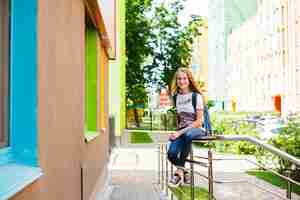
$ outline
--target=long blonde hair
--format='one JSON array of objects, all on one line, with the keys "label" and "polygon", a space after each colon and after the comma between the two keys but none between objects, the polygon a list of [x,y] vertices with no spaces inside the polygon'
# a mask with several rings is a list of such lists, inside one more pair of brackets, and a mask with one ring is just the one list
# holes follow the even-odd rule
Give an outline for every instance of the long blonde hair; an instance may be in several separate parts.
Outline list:
[{"label": "long blonde hair", "polygon": [[188,68],[180,67],[182,68],[178,68],[174,75],[171,85],[170,90],[170,95],[174,96],[174,95],[178,93],[180,89],[179,88],[177,84],[177,77],[180,72],[185,73],[187,76],[188,77],[190,90],[191,90],[198,93],[203,97],[203,95],[200,89],[198,84],[196,82],[194,78],[190,69]]}]

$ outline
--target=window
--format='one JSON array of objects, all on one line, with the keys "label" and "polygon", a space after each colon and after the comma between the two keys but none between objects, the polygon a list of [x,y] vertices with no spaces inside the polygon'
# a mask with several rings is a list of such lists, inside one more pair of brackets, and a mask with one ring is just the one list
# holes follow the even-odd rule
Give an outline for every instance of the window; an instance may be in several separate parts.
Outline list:
[{"label": "window", "polygon": [[8,112],[9,82],[9,1],[7,0],[4,0],[0,1],[0,148],[6,146],[7,146],[8,140]]},{"label": "window", "polygon": [[[38,36],[37,25],[37,0],[0,0],[0,111],[0,140],[1,144],[0,153],[0,199],[9,199],[17,193],[38,179],[42,175],[41,170],[38,166],[38,146],[37,134],[38,132],[37,107],[37,66],[37,40]],[[26,95],[23,94],[26,90]]]},{"label": "window", "polygon": [[108,85],[107,79],[108,75],[108,69],[107,64],[108,62],[106,52],[100,40],[97,29],[91,19],[87,10],[86,11],[85,49],[85,102],[85,141],[88,142],[92,140],[98,136],[100,132],[106,128],[108,123],[108,112],[107,108],[108,100],[108,95],[107,91]]},{"label": "window", "polygon": [[89,137],[93,138],[93,136],[97,135],[98,126],[97,121],[98,99],[97,95],[98,93],[98,88],[97,81],[98,77],[97,64],[98,66],[97,59],[97,31],[91,27],[87,27],[86,32],[86,95],[85,93],[86,99],[86,107],[85,111],[86,111],[85,115],[86,121],[85,119],[86,127],[86,139],[91,138]]},{"label": "window", "polygon": [[98,40],[97,30],[88,14],[88,12],[86,9],[86,16],[85,45],[85,70],[86,68],[85,77],[85,141],[89,141],[96,137],[99,133],[98,132],[99,127],[98,116],[98,106],[99,108],[98,101],[99,101],[98,96],[99,92],[98,79],[98,67],[99,63],[97,46]]}]

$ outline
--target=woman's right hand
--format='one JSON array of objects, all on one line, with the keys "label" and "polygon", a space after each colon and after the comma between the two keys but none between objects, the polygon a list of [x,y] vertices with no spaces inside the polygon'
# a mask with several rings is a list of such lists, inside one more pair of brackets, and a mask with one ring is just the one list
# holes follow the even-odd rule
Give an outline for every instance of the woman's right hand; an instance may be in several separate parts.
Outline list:
[{"label": "woman's right hand", "polygon": [[178,138],[181,134],[178,132],[174,132],[170,134],[169,133],[169,138],[170,140],[174,140]]},{"label": "woman's right hand", "polygon": [[170,135],[169,133],[169,140],[174,140],[174,137],[172,132]]}]

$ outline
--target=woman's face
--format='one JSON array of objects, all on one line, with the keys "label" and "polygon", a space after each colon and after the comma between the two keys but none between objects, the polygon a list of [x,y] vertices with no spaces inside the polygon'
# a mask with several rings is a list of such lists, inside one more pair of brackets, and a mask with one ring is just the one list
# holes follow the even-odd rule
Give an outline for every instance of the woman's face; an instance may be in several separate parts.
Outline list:
[{"label": "woman's face", "polygon": [[189,88],[189,80],[187,74],[184,72],[179,72],[177,75],[177,85],[181,90],[185,90]]}]

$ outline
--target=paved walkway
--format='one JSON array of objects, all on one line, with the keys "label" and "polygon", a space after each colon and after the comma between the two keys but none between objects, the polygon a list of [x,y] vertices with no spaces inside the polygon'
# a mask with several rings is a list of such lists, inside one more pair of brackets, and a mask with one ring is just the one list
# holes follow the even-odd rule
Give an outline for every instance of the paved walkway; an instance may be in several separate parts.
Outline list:
[{"label": "paved walkway", "polygon": [[[145,145],[129,145],[123,138],[123,145],[114,149],[111,157],[110,168],[113,190],[111,197],[111,200],[155,200],[166,199],[166,196],[158,189],[157,182],[158,178],[157,147],[155,144]],[[220,155],[214,155],[214,157],[238,158],[238,160],[214,161],[214,176],[215,180],[225,181],[227,183],[214,183],[214,194],[217,200],[278,200],[285,199],[285,190],[282,190],[252,176],[243,173],[247,170],[256,167],[241,158],[244,156]],[[207,181],[203,178],[196,176],[196,184],[201,186],[207,188]],[[207,168],[197,167],[195,169],[203,174],[207,174]],[[206,151],[199,149],[195,151],[195,155],[206,155]],[[293,194],[293,199],[300,200],[300,197]],[[159,143],[161,139],[155,141]]]},{"label": "paved walkway", "polygon": [[111,158],[111,163],[109,167],[111,171],[111,175],[113,190],[111,197],[111,200],[156,200],[160,199],[160,194],[157,189],[156,180],[156,172],[155,168],[157,168],[156,164],[156,160],[154,157],[154,149],[152,148],[140,146],[136,148],[115,148]]}]

